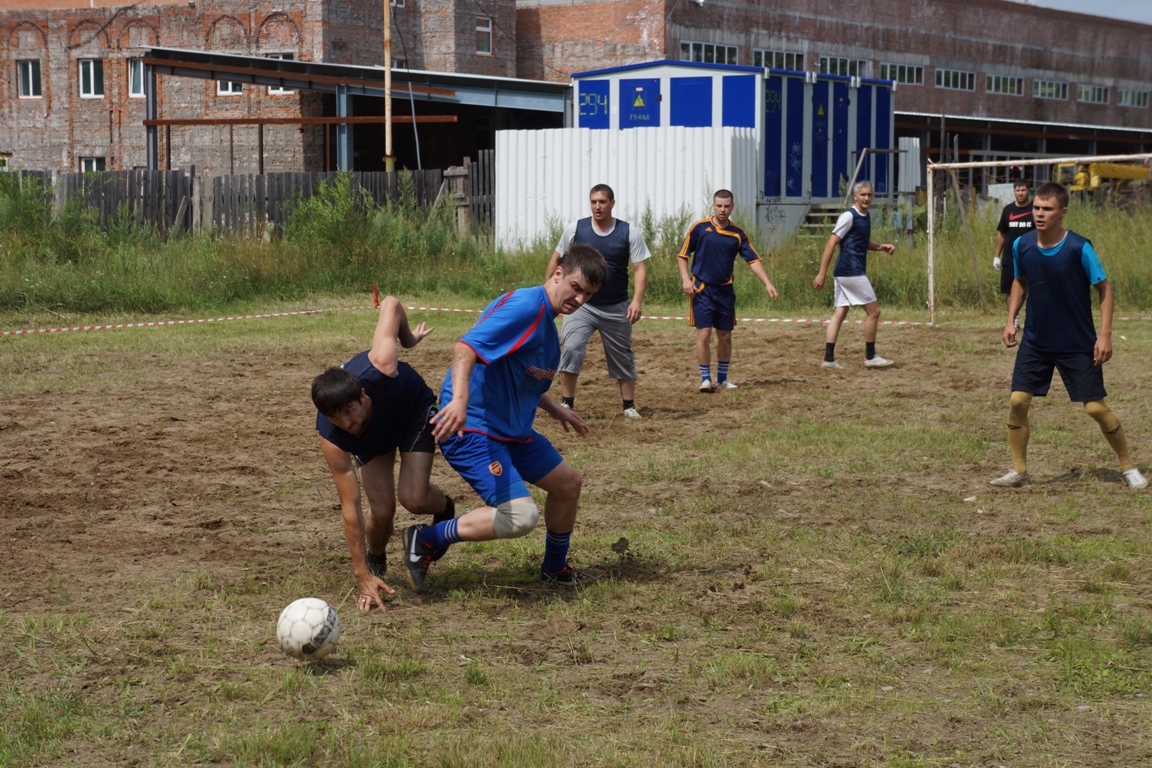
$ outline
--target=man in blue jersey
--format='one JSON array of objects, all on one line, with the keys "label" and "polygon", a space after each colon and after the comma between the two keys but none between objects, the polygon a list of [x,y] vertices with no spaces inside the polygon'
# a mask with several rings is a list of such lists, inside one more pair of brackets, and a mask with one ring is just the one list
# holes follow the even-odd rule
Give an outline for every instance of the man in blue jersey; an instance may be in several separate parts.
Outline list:
[{"label": "man in blue jersey", "polygon": [[[732,349],[732,333],[735,322],[734,263],[738,254],[745,261],[773,299],[778,296],[747,234],[730,220],[734,205],[733,194],[723,188],[713,195],[713,215],[692,225],[678,254],[678,266],[681,273],[683,290],[690,298],[690,321],[696,329],[696,355],[701,379],[700,392],[737,389],[737,385],[728,378]],[[716,331],[717,373],[714,386],[711,373],[710,350],[712,329]]]},{"label": "man in blue jersey", "polygon": [[[359,588],[358,609],[367,611],[374,605],[384,610],[380,590],[392,595],[395,591],[381,580],[386,570],[386,546],[392,534],[397,493],[401,504],[413,514],[434,516],[433,520],[448,520],[454,516],[453,502],[429,482],[435,445],[429,420],[436,411],[435,395],[412,367],[398,359],[398,346],[413,347],[432,331],[422,323],[411,329],[404,308],[392,295],[382,301],[371,348],[340,367],[330,369],[312,381],[312,400],[317,409],[316,430],[339,496],[345,536]],[[361,503],[361,481],[369,500],[369,515],[363,515]],[[398,489],[393,480],[397,451],[400,458]]]},{"label": "man in blue jersey", "polygon": [[[632,344],[632,325],[639,320],[647,281],[646,260],[651,257],[638,228],[613,217],[612,212],[615,203],[613,190],[607,184],[598,184],[590,190],[591,217],[579,220],[565,229],[546,270],[546,275],[552,275],[562,254],[575,242],[591,244],[604,256],[608,269],[606,282],[580,309],[564,318],[561,331],[561,357],[559,369],[563,407],[573,408],[576,385],[586,352],[587,342],[593,332],[600,332],[609,377],[617,381],[622,400],[623,416],[632,419],[643,418],[635,406],[636,369]],[[628,297],[628,265],[634,273],[635,288],[631,302]]]},{"label": "man in blue jersey", "polygon": [[869,210],[874,194],[871,181],[860,181],[853,188],[854,206],[839,217],[823,253],[819,271],[812,283],[817,290],[823,288],[833,252],[838,244],[840,251],[834,271],[834,312],[826,330],[826,344],[822,367],[836,369],[844,368],[835,358],[835,347],[840,329],[851,307],[862,305],[866,313],[864,328],[866,352],[864,366],[872,368],[888,367],[894,362],[875,354],[875,344],[880,315],[880,305],[866,273],[867,252],[880,251],[890,255],[894,253],[894,244],[871,242],[871,225]]},{"label": "man in blue jersey", "polygon": [[543,510],[547,532],[540,578],[549,585],[576,586],[590,577],[567,564],[569,541],[577,514],[582,477],[533,426],[537,408],[584,436],[588,426],[580,416],[547,396],[561,355],[554,318],[575,313],[604,282],[607,269],[603,256],[588,244],[575,243],[568,249],[544,285],[510,292],[491,303],[474,326],[455,344],[454,357],[441,391],[442,408],[431,418],[442,455],[479,495],[485,504],[458,518],[429,526],[413,525],[403,531],[409,582],[415,592],[423,591],[428,568],[438,552],[459,541],[484,541],[525,536],[535,529],[540,513],[525,484],[530,482],[548,493]]},{"label": "man in blue jersey", "polygon": [[[990,484],[999,487],[1020,487],[1029,484],[1026,457],[1030,433],[1028,414],[1033,396],[1047,396],[1054,369],[1058,370],[1072,402],[1083,402],[1086,411],[1099,425],[1107,441],[1118,456],[1123,479],[1131,489],[1143,489],[1149,484],[1130,459],[1122,423],[1106,404],[1102,365],[1112,358],[1111,330],[1114,305],[1113,289],[1089,240],[1063,227],[1070,195],[1064,186],[1050,182],[1037,188],[1033,202],[1034,230],[1015,240],[1012,256],[1015,277],[1008,301],[1008,315],[1002,338],[1008,348],[1017,345],[1015,321],[1023,303],[1028,301],[1023,336],[1015,361],[1007,426],[1014,468]],[[1098,335],[1093,322],[1090,287],[1095,287],[1100,299],[1101,327]]]}]

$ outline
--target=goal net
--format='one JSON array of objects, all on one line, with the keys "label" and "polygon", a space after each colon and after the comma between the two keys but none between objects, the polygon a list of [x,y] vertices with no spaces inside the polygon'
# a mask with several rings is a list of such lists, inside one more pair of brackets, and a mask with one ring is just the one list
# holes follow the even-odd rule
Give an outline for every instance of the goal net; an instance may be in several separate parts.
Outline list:
[{"label": "goal net", "polygon": [[[992,241],[987,238],[987,221],[1013,199],[1013,181],[1023,177],[1032,191],[1044,181],[1058,181],[1069,189],[1073,205],[1091,204],[1104,208],[1120,208],[1149,203],[1152,199],[1150,172],[1152,153],[1141,154],[1009,159],[989,161],[927,164],[927,286],[930,323],[936,325],[938,305],[937,265],[945,269],[949,283],[960,280],[971,286],[973,277],[976,296],[985,312],[1000,302],[998,280],[991,271]],[[1005,268],[1011,269],[1011,254],[1005,254]]]}]

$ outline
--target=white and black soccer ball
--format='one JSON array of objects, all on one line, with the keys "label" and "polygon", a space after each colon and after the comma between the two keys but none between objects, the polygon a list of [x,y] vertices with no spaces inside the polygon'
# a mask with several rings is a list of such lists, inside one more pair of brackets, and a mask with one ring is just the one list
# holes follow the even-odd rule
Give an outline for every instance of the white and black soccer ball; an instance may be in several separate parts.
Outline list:
[{"label": "white and black soccer ball", "polygon": [[288,655],[299,660],[312,661],[324,658],[335,648],[342,629],[337,613],[327,602],[318,598],[302,598],[291,603],[280,614],[277,626],[277,636],[282,649]]}]

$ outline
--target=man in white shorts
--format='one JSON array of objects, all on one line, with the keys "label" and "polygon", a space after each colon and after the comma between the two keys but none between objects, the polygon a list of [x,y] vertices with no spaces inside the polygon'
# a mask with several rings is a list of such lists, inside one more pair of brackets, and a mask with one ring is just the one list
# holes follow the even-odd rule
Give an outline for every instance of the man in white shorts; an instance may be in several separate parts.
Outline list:
[{"label": "man in white shorts", "polygon": [[835,346],[841,326],[851,306],[863,305],[866,314],[864,325],[866,352],[864,366],[871,368],[889,367],[894,362],[875,354],[875,341],[881,308],[866,273],[867,251],[881,251],[891,255],[894,251],[894,244],[871,242],[871,225],[868,213],[874,194],[871,182],[862,180],[853,187],[854,206],[840,216],[827,243],[822,257],[820,269],[813,282],[815,289],[823,289],[834,248],[839,245],[840,251],[834,271],[834,312],[826,330],[826,344],[822,367],[836,369],[844,368],[835,358]]},{"label": "man in white shorts", "polygon": [[[576,385],[586,352],[587,341],[595,331],[600,331],[609,377],[616,380],[622,397],[623,415],[631,419],[642,418],[634,403],[637,376],[632,345],[632,325],[640,319],[647,278],[646,261],[650,256],[639,229],[613,217],[614,192],[607,184],[597,184],[590,192],[591,217],[579,220],[565,229],[548,266],[547,275],[553,274],[561,256],[575,242],[591,245],[605,257],[608,269],[604,285],[578,310],[564,317],[560,339],[562,350],[559,369],[563,407],[573,409]],[[634,274],[634,290],[632,300],[628,298],[629,264]]]}]

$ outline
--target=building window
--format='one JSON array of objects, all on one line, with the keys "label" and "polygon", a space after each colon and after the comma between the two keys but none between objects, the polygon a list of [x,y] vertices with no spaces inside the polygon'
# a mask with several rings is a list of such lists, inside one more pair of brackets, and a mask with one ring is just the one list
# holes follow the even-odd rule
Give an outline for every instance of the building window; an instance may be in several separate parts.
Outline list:
[{"label": "building window", "polygon": [[738,48],[734,46],[688,41],[682,41],[680,46],[681,52],[681,60],[703,63],[728,64],[733,65],[737,64],[737,56]]},{"label": "building window", "polygon": [[[268,93],[272,95],[281,95],[294,93],[293,89],[280,86],[269,86]],[[270,59],[285,60],[289,61],[294,60],[294,54],[290,53],[273,53],[266,56]]]},{"label": "building window", "polygon": [[1034,80],[1032,92],[1034,98],[1038,98],[1056,100],[1067,100],[1068,96],[1068,84],[1054,81],[1038,80]]},{"label": "building window", "polygon": [[103,64],[101,59],[81,59],[79,63],[80,75],[80,94],[82,98],[103,98],[104,94]]},{"label": "building window", "polygon": [[854,77],[859,76],[866,76],[868,61],[840,57],[826,56],[821,56],[819,70],[821,74],[848,76]]},{"label": "building window", "polygon": [[805,58],[804,53],[764,49],[754,49],[754,66],[793,71],[805,71]]},{"label": "building window", "polygon": [[1104,86],[1077,84],[1076,100],[1079,102],[1097,104],[1105,104],[1109,103],[1109,88]]},{"label": "building window", "polygon": [[476,49],[478,54],[492,55],[493,51],[493,25],[491,17],[477,17],[476,22]]},{"label": "building window", "polygon": [[1117,104],[1121,106],[1143,108],[1147,108],[1149,103],[1149,92],[1126,89],[1118,89],[1117,100]]},{"label": "building window", "polygon": [[1023,79],[1015,77],[996,75],[988,75],[986,83],[986,92],[988,93],[1018,96],[1023,95]]},{"label": "building window", "polygon": [[237,95],[243,93],[243,83],[237,82],[218,80],[217,83],[217,95]]},{"label": "building window", "polygon": [[40,60],[35,60],[25,60],[17,61],[17,65],[19,85],[19,98],[42,98]]},{"label": "building window", "polygon": [[407,59],[397,59],[393,58],[391,65],[393,69],[407,69]]},{"label": "building window", "polygon": [[975,73],[971,72],[946,69],[937,69],[935,73],[935,83],[936,87],[955,90],[975,91]]},{"label": "building window", "polygon": [[80,157],[80,169],[82,173],[97,172],[102,172],[106,170],[105,157]]},{"label": "building window", "polygon": [[10,163],[11,155],[5,154],[0,154],[0,172],[8,172],[10,169]]},{"label": "building window", "polygon": [[923,67],[919,66],[890,63],[880,63],[880,78],[893,81],[900,84],[917,85],[923,85]]},{"label": "building window", "polygon": [[405,0],[390,0],[390,5],[393,7],[405,7]]},{"label": "building window", "polygon": [[138,58],[131,58],[127,60],[128,66],[128,70],[129,98],[142,98],[145,96],[144,83],[144,68],[142,59]]}]

